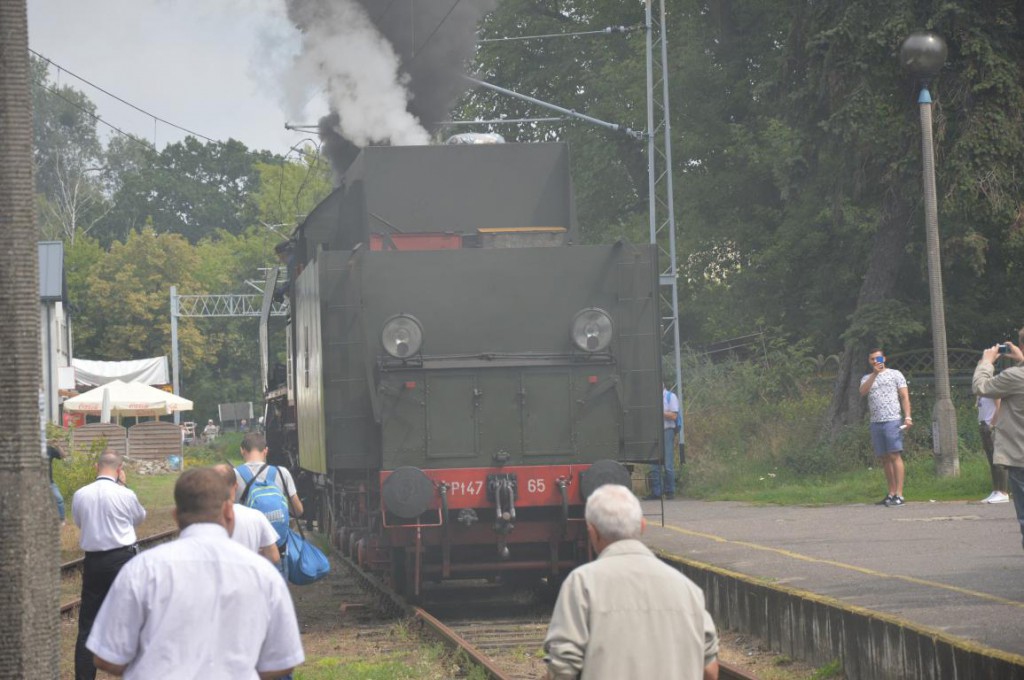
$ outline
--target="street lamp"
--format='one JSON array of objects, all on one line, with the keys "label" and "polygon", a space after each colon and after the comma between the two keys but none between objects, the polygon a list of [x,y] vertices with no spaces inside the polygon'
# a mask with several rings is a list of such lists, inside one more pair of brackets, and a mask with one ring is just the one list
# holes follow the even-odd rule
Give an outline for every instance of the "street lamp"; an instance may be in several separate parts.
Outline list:
[{"label": "street lamp", "polygon": [[928,88],[929,82],[941,69],[947,57],[947,47],[942,37],[930,32],[916,32],[906,38],[902,44],[899,56],[902,67],[922,85],[918,99],[922,136],[922,149],[928,271],[934,356],[935,401],[932,416],[933,448],[938,476],[959,476],[959,461],[957,447],[956,413],[951,400],[947,351],[939,240],[932,126],[932,99]]}]

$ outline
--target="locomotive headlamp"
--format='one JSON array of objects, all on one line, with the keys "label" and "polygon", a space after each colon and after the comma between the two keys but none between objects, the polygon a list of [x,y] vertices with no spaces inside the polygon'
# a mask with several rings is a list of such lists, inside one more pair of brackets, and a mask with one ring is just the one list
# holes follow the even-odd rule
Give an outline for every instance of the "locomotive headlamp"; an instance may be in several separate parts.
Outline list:
[{"label": "locomotive headlamp", "polygon": [[419,321],[410,315],[400,314],[390,318],[385,322],[382,332],[382,346],[390,356],[400,359],[408,358],[419,352],[422,343],[423,333]]},{"label": "locomotive headlamp", "polygon": [[587,352],[598,352],[607,349],[611,342],[613,329],[611,318],[604,310],[595,307],[582,310],[576,314],[573,320],[571,334],[574,344],[580,349]]}]

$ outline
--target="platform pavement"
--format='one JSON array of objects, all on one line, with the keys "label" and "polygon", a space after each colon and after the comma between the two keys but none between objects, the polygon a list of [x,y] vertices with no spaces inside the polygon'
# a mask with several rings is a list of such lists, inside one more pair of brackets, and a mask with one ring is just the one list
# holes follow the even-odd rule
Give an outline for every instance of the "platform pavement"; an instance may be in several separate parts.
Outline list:
[{"label": "platform pavement", "polygon": [[1024,654],[1024,551],[1012,504],[989,505],[964,502],[910,502],[897,508],[869,505],[810,507],[763,506],[734,502],[673,501],[665,501],[665,528],[660,527],[658,500],[643,503],[649,524],[644,540],[654,549],[763,580],[767,585],[780,584],[893,616],[913,624],[1017,655]]}]

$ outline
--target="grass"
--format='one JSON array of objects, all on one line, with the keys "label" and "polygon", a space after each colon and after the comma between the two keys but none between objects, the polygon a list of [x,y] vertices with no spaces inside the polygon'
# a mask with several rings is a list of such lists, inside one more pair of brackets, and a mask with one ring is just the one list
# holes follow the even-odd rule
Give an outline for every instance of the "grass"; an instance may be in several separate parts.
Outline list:
[{"label": "grass", "polygon": [[810,679],[813,680],[827,680],[833,678],[838,678],[842,676],[843,672],[842,663],[840,659],[836,659],[831,662],[817,669]]},{"label": "grass", "polygon": [[418,677],[416,669],[401,661],[390,659],[375,661],[347,661],[334,657],[323,657],[311,664],[306,664],[295,671],[294,676],[297,680],[411,680]]},{"label": "grass", "polygon": [[[886,485],[883,470],[875,464],[869,467],[821,475],[801,476],[777,466],[751,461],[745,466],[738,462],[734,473],[701,479],[700,462],[683,467],[682,486],[688,497],[706,500],[728,500],[754,503],[788,505],[812,505],[866,503],[874,502],[885,493]],[[912,501],[928,501],[976,500],[986,496],[991,490],[991,480],[987,460],[979,454],[962,454],[960,476],[955,478],[936,477],[934,459],[919,456],[905,459],[905,496]]]},{"label": "grass", "polygon": [[[803,348],[788,345],[769,348],[763,361],[728,360],[709,362],[698,357],[684,357],[687,463],[676,475],[683,494],[691,498],[789,505],[873,503],[884,495],[886,487],[883,471],[872,454],[867,422],[847,427],[830,440],[823,437],[834,379],[815,375],[808,368],[814,365]],[[961,468],[958,478],[937,478],[927,417],[904,434],[906,477],[904,494],[909,501],[983,499],[991,490],[990,471],[981,449],[974,398],[963,389],[954,392]],[[931,391],[911,389],[911,400],[918,417],[931,411]]]}]

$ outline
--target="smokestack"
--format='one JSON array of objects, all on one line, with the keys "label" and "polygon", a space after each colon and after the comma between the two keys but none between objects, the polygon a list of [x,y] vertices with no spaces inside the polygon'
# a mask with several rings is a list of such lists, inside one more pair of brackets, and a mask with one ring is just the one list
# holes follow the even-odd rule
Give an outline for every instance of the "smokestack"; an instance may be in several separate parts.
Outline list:
[{"label": "smokestack", "polygon": [[302,47],[289,76],[326,92],[331,111],[318,122],[325,152],[337,174],[341,174],[362,147],[372,144],[412,145],[428,143],[431,125],[446,118],[451,107],[466,88],[461,78],[466,63],[474,54],[477,25],[484,14],[495,6],[498,0],[286,0],[289,17],[302,32]]}]

